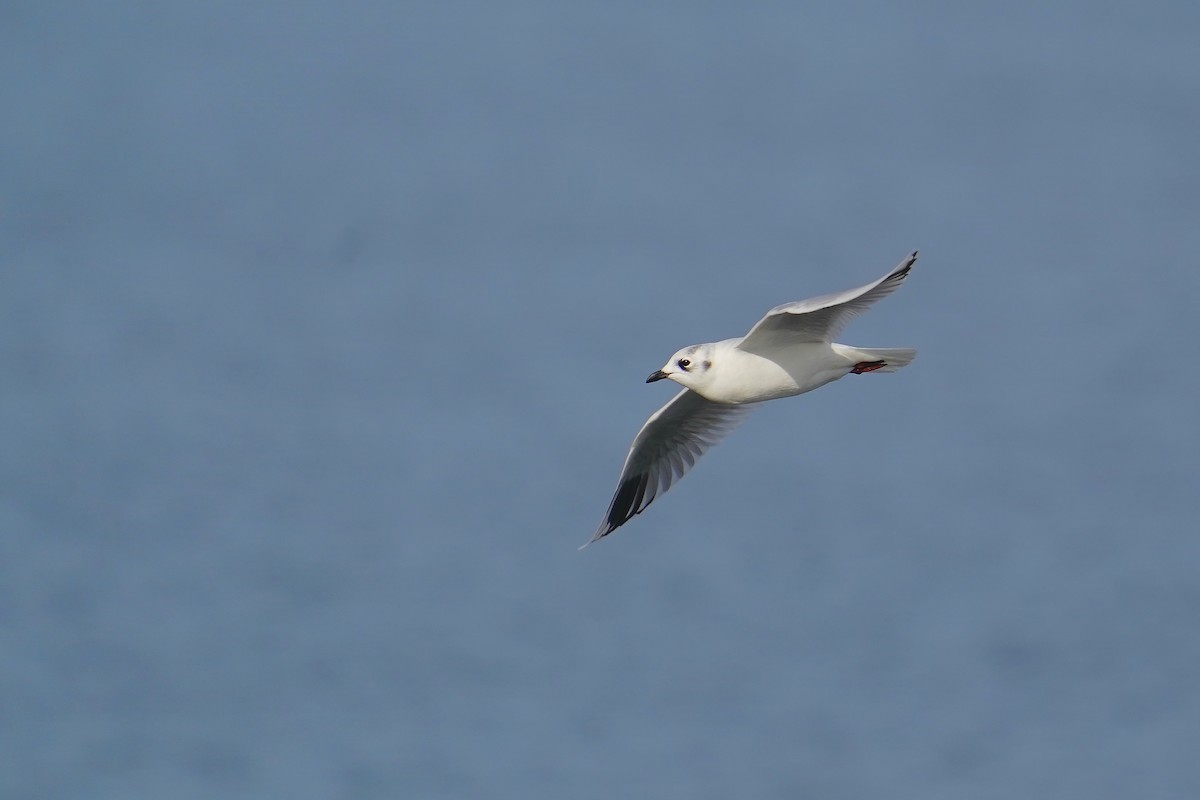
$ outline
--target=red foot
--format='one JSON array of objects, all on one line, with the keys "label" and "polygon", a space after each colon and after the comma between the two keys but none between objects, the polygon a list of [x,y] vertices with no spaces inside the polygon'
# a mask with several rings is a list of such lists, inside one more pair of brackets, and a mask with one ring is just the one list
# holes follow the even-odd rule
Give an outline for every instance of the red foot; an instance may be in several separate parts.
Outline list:
[{"label": "red foot", "polygon": [[888,365],[885,361],[879,360],[881,361],[859,362],[849,371],[853,374],[861,374],[877,370]]}]

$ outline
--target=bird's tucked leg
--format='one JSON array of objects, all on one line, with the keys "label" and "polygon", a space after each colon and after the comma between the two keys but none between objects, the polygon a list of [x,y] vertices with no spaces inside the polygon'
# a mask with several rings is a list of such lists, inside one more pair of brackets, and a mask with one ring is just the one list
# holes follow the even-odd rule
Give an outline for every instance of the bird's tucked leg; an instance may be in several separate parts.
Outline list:
[{"label": "bird's tucked leg", "polygon": [[880,360],[878,361],[873,361],[859,362],[849,371],[853,374],[861,374],[873,371],[887,366],[886,361]]}]

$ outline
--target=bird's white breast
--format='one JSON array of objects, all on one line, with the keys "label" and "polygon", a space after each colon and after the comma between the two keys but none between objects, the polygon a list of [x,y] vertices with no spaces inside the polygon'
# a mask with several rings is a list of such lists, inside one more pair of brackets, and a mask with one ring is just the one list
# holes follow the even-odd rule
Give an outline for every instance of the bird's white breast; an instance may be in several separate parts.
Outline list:
[{"label": "bird's white breast", "polygon": [[734,348],[724,349],[714,361],[709,385],[697,390],[707,399],[715,402],[740,404],[758,402],[805,393],[846,375],[850,365],[826,344],[796,344],[769,358]]}]

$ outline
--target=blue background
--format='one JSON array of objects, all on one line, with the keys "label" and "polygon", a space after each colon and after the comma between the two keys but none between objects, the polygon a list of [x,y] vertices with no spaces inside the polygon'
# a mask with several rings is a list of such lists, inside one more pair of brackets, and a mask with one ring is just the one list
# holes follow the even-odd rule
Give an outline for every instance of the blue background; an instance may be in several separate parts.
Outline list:
[{"label": "blue background", "polygon": [[[237,3],[5,3],[0,17],[0,795],[16,798],[730,798],[1176,798],[1200,796],[1200,537],[1196,532],[1200,171],[1200,6],[1187,2],[1098,3]],[[769,306],[874,280],[916,247],[923,255],[907,285],[845,331],[842,342],[920,348],[917,363],[898,374],[858,377],[761,409],[665,498],[609,539],[578,553],[607,507],[629,440],[674,387],[641,383],[679,346],[743,334]]]}]

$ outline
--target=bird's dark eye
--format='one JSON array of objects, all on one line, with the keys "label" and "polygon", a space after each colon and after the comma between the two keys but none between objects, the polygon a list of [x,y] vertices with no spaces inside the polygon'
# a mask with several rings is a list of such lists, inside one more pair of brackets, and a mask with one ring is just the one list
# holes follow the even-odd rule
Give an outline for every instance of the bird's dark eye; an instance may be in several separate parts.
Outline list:
[{"label": "bird's dark eye", "polygon": [[683,358],[677,362],[680,367],[686,370],[690,365],[691,363],[689,359]]}]

